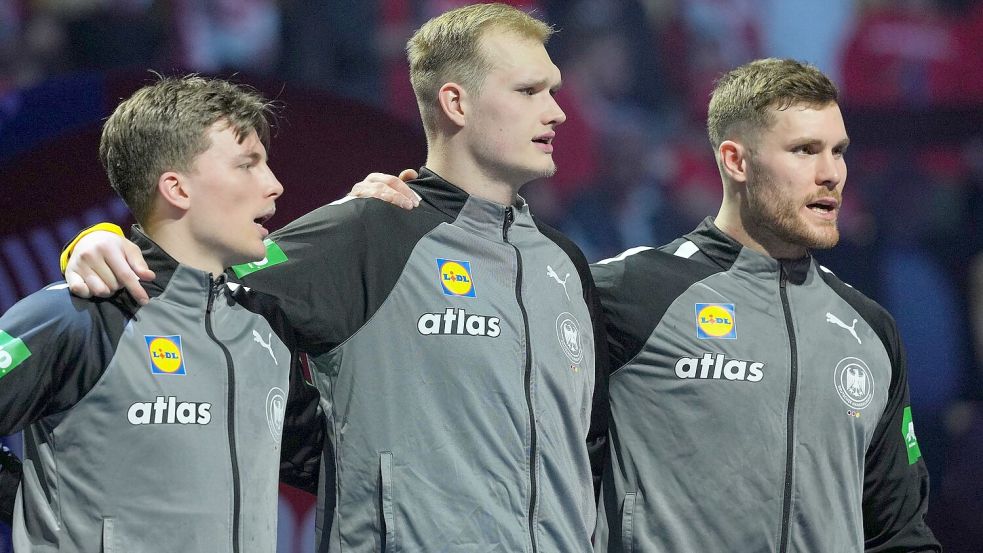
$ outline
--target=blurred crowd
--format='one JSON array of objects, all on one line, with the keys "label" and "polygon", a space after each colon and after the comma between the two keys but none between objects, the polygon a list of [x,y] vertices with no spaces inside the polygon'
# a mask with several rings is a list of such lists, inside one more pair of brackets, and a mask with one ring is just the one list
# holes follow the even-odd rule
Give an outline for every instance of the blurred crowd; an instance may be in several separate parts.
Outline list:
[{"label": "blurred crowd", "polygon": [[[840,246],[820,256],[834,272],[887,307],[897,318],[908,349],[912,392],[924,451],[933,473],[937,534],[957,552],[960,543],[983,544],[983,471],[977,468],[983,444],[983,240],[983,127],[962,123],[983,112],[983,0],[513,0],[506,3],[533,10],[560,30],[548,47],[565,80],[558,97],[569,119],[557,132],[557,177],[531,186],[526,192],[539,215],[572,236],[594,261],[634,246],[667,242],[690,229],[719,205],[720,182],[703,127],[708,94],[716,75],[753,58],[769,56],[792,57],[816,64],[840,85],[848,131],[854,135]],[[6,112],[16,109],[15,92],[66,72],[140,67],[165,72],[195,71],[226,76],[238,72],[326,90],[383,109],[413,123],[419,118],[405,67],[404,43],[415,28],[435,14],[469,2],[445,0],[0,0],[0,134]],[[368,170],[399,170],[395,167],[364,167]]]}]

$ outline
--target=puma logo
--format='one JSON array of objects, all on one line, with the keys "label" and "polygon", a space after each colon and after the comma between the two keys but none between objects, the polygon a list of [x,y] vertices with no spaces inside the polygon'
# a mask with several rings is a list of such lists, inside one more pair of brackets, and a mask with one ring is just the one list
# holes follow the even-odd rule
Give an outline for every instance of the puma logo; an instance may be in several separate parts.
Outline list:
[{"label": "puma logo", "polygon": [[855,327],[857,323],[857,319],[854,319],[851,326],[848,326],[841,320],[836,316],[831,313],[827,312],[826,317],[826,322],[837,325],[851,333],[861,346],[862,342],[856,332]]},{"label": "puma logo", "polygon": [[273,359],[275,364],[278,365],[278,362],[276,358],[272,349],[271,344],[272,333],[269,334],[267,340],[264,342],[259,332],[254,329],[252,332],[255,341],[268,351]]},{"label": "puma logo", "polygon": [[569,302],[570,298],[566,287],[566,283],[569,278],[570,274],[568,272],[562,280],[560,278],[553,268],[549,264],[547,267],[547,275],[553,279],[559,284],[563,287],[566,296]]}]

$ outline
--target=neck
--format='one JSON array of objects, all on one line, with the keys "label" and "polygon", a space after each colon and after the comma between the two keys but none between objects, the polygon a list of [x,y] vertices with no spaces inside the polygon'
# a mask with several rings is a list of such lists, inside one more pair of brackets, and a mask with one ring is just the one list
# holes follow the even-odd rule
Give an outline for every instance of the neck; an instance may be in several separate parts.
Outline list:
[{"label": "neck", "polygon": [[729,201],[726,197],[713,223],[722,231],[745,247],[776,259],[796,259],[804,256],[808,253],[805,248],[784,242],[776,237],[768,229],[756,226],[745,221],[738,201]]},{"label": "neck", "polygon": [[482,168],[469,156],[465,153],[452,153],[450,148],[436,146],[430,148],[426,162],[427,167],[451,183],[473,196],[504,205],[514,205],[519,190],[525,183],[519,183],[511,182]]},{"label": "neck", "polygon": [[224,272],[226,265],[218,256],[210,252],[208,246],[201,243],[193,237],[187,226],[176,220],[170,219],[166,220],[148,221],[143,225],[144,232],[169,255],[179,263],[217,276]]}]

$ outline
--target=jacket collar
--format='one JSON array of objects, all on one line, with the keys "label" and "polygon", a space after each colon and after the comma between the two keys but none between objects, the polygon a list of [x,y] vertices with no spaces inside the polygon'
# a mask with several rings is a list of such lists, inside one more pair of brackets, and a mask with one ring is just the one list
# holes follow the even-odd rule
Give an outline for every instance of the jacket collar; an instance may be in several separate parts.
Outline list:
[{"label": "jacket collar", "polygon": [[211,287],[215,285],[225,285],[226,277],[223,273],[214,277],[210,273],[181,264],[172,257],[147,235],[139,225],[132,225],[129,239],[138,246],[148,266],[155,274],[155,280],[141,283],[150,297],[166,296],[167,301],[184,305],[201,306],[206,305]]},{"label": "jacket collar", "polygon": [[[508,206],[470,195],[464,190],[444,179],[428,168],[424,167],[419,170],[419,178],[409,183],[412,188],[419,193],[424,200],[449,217],[455,220],[454,224],[484,237],[490,238],[496,236],[501,240],[505,235],[505,227],[512,229],[535,227],[528,205],[522,197],[518,195],[515,205]],[[511,208],[511,220],[506,223]]]},{"label": "jacket collar", "polygon": [[695,244],[708,258],[723,269],[728,270],[736,263],[740,263],[742,269],[765,276],[771,276],[783,270],[792,284],[801,284],[805,281],[812,263],[811,254],[797,259],[776,259],[745,247],[715,225],[712,217],[707,217],[697,228],[684,237]]}]

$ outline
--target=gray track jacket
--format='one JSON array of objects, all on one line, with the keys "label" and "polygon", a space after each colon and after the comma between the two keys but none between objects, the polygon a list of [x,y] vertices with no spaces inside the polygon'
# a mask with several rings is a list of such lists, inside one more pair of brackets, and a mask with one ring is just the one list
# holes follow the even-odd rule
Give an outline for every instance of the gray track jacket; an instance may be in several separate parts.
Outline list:
[{"label": "gray track jacket", "polygon": [[410,213],[380,201],[348,199],[316,210],[275,233],[265,263],[239,269],[247,285],[278,296],[303,350],[311,354],[313,372],[329,422],[324,464],[320,550],[336,552],[526,552],[575,553],[588,551],[596,513],[587,439],[602,453],[605,396],[596,390],[599,351],[593,319],[598,306],[586,261],[570,240],[533,220],[526,205],[505,206],[472,197],[423,168],[421,179],[410,183],[424,201]]},{"label": "gray track jacket", "polygon": [[592,267],[604,307],[614,370],[610,378],[612,462],[603,479],[601,515],[597,532],[597,550],[615,552],[782,552],[813,553],[937,551],[941,549],[924,522],[928,491],[927,475],[916,441],[909,406],[905,357],[893,319],[880,306],[840,281],[810,257],[782,262],[742,247],[708,221],[661,251],[643,248]]},{"label": "gray track jacket", "polygon": [[268,320],[246,309],[273,309],[261,295],[228,288],[224,280],[176,263],[138,231],[133,235],[158,279],[145,285],[152,299],[148,305],[138,308],[124,292],[108,300],[83,300],[70,296],[65,284],[55,284],[22,300],[0,319],[0,436],[24,429],[25,451],[23,478],[14,513],[13,539],[18,552],[215,552],[270,553],[275,551],[278,480],[281,456],[281,436],[288,392],[293,402],[316,401],[316,392],[304,386],[297,371],[291,372],[291,352]]}]

